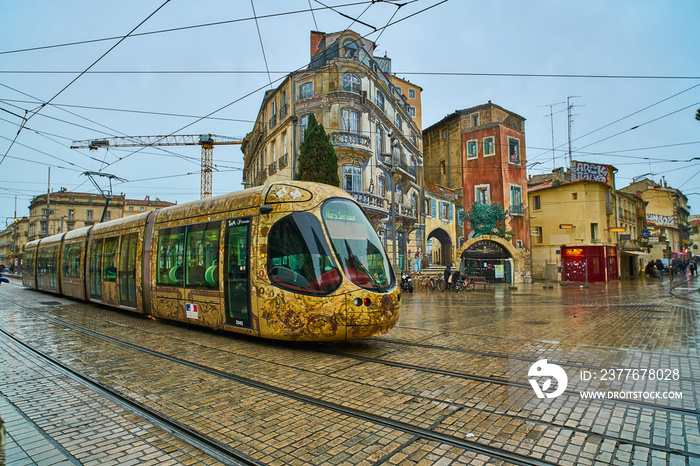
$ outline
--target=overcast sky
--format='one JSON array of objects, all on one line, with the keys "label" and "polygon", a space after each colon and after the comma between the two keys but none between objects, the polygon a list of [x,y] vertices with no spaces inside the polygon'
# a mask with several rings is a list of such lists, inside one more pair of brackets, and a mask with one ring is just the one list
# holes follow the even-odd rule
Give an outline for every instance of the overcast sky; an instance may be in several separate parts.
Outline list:
[{"label": "overcast sky", "polygon": [[[27,215],[31,197],[46,192],[51,165],[51,189],[96,192],[83,171],[102,171],[129,181],[114,184],[114,193],[137,199],[152,198],[183,203],[200,197],[200,146],[153,149],[70,150],[71,141],[104,137],[210,133],[241,138],[251,130],[265,90],[280,77],[309,63],[309,31],[335,32],[349,27],[378,43],[378,55],[390,56],[394,73],[421,86],[424,129],[454,111],[490,101],[526,118],[526,159],[533,175],[564,165],[567,142],[566,97],[573,96],[572,148],[574,160],[611,164],[617,168],[617,188],[627,185],[634,176],[650,173],[687,194],[694,213],[700,213],[700,176],[700,123],[694,119],[700,104],[700,1],[590,0],[583,2],[500,0],[481,2],[461,0],[407,0],[401,8],[389,2],[323,0],[199,0],[147,0],[110,2],[79,0],[0,0],[0,160],[0,220],[14,216],[16,195],[18,216]],[[239,146],[216,146],[214,152],[213,194],[241,190],[242,153]],[[557,149],[553,160],[551,122]],[[551,121],[548,104],[557,104]],[[25,127],[17,134],[25,114]],[[99,59],[87,73],[79,75]]]}]

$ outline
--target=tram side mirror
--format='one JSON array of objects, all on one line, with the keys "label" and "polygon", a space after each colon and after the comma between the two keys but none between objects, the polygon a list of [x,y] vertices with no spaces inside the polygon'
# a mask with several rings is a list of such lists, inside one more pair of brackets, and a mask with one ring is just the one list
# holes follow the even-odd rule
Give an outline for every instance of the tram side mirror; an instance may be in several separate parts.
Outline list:
[{"label": "tram side mirror", "polygon": [[273,206],[263,205],[261,206],[260,206],[259,210],[261,214],[267,214],[273,211]]}]

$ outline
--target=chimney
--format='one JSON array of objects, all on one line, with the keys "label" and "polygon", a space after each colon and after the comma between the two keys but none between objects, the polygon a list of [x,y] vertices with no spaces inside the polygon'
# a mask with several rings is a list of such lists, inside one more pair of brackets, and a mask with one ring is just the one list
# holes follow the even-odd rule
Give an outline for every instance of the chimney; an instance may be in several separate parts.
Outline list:
[{"label": "chimney", "polygon": [[313,56],[319,52],[319,46],[322,40],[324,39],[325,33],[317,31],[311,31],[310,36],[310,56]]}]

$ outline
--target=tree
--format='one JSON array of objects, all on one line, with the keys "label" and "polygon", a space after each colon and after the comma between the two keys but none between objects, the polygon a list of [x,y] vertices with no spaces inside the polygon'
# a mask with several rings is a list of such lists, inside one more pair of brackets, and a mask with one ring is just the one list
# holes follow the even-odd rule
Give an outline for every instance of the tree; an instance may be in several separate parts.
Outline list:
[{"label": "tree", "polygon": [[492,205],[476,203],[471,206],[469,211],[461,213],[462,219],[469,222],[471,228],[475,233],[475,237],[486,234],[495,235],[510,240],[513,235],[513,231],[507,231],[505,222],[509,214],[502,209],[498,203]]},{"label": "tree", "polygon": [[304,140],[301,145],[298,163],[298,172],[296,176],[296,180],[309,181],[323,183],[335,186],[340,186],[340,181],[338,175],[338,160],[333,147],[323,125],[318,124],[313,112],[309,118],[308,125],[304,133]]}]

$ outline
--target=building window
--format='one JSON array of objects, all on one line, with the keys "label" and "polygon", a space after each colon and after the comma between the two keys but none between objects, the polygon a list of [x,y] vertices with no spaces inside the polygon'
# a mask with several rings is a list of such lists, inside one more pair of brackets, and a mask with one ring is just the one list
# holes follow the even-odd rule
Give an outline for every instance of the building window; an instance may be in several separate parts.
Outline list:
[{"label": "building window", "polygon": [[471,122],[473,127],[479,126],[480,123],[479,118],[479,114],[477,113],[471,115]]},{"label": "building window", "polygon": [[89,220],[93,220],[93,211],[91,210],[87,210],[86,213],[86,219]]},{"label": "building window", "polygon": [[446,173],[446,165],[445,161],[441,161],[440,164],[440,169],[441,175],[445,175]]},{"label": "building window", "polygon": [[441,137],[442,140],[446,140],[448,137],[448,133],[447,128],[443,128],[440,133]]},{"label": "building window", "polygon": [[304,141],[305,133],[306,130],[308,126],[309,119],[309,115],[305,115],[300,118],[300,123],[299,127],[300,127],[301,136],[300,138],[302,143]]},{"label": "building window", "polygon": [[380,176],[378,179],[378,194],[382,197],[386,197],[386,180],[385,178]]},{"label": "building window", "polygon": [[475,186],[475,198],[477,203],[482,204],[490,204],[490,187],[489,183],[484,185],[479,185]]},{"label": "building window", "polygon": [[105,222],[111,220],[111,213],[110,211],[106,211],[104,216],[104,220]]},{"label": "building window", "polygon": [[451,204],[447,202],[440,202],[440,219],[443,220],[450,221],[451,219]]},{"label": "building window", "polygon": [[483,139],[483,146],[484,156],[490,156],[495,155],[495,138],[492,136]]},{"label": "building window", "polygon": [[598,234],[598,223],[591,223],[591,241],[594,242],[598,242],[599,239]]},{"label": "building window", "polygon": [[396,111],[395,116],[395,124],[399,131],[402,131],[402,120],[398,111]]},{"label": "building window", "polygon": [[467,152],[467,159],[474,159],[478,157],[477,140],[470,140],[466,142]]},{"label": "building window", "polygon": [[360,81],[358,77],[350,73],[346,73],[343,78],[343,90],[358,93],[360,93],[361,87]]},{"label": "building window", "polygon": [[533,196],[533,203],[532,201],[533,210],[541,210],[541,197],[540,195],[537,195]]},{"label": "building window", "polygon": [[349,192],[362,192],[362,171],[360,167],[353,165],[343,165],[343,171],[344,189]]},{"label": "building window", "polygon": [[416,115],[416,108],[412,106],[410,106],[409,109],[409,113],[411,117],[415,117]]},{"label": "building window", "polygon": [[140,211],[145,211],[145,208],[144,207],[140,207]]},{"label": "building window", "polygon": [[133,206],[129,206],[128,210],[131,211],[133,211],[134,210]]},{"label": "building window", "polygon": [[513,164],[520,165],[521,161],[520,154],[520,142],[518,138],[508,137],[509,154],[508,163]]},{"label": "building window", "polygon": [[359,112],[355,110],[347,109],[342,109],[342,131],[347,132],[355,133],[359,133]]},{"label": "building window", "polygon": [[383,141],[384,139],[383,130],[380,124],[377,124],[376,131],[376,148],[377,154],[382,154],[383,152]]},{"label": "building window", "polygon": [[396,189],[396,202],[401,203],[403,203],[403,189],[397,186]]},{"label": "building window", "polygon": [[75,213],[74,209],[69,209],[68,212],[68,219],[72,219],[71,220],[75,218]]},{"label": "building window", "polygon": [[383,94],[379,91],[377,91],[376,100],[376,105],[383,111],[385,111],[385,104],[384,106],[385,100]]},{"label": "building window", "polygon": [[345,54],[345,58],[355,59],[355,61],[358,57],[358,48],[354,41],[350,40],[346,40],[344,44]]},{"label": "building window", "polygon": [[572,193],[572,200],[577,200],[578,196],[577,198],[577,193]]},{"label": "building window", "polygon": [[522,216],[524,214],[522,200],[522,190],[521,186],[517,185],[510,185],[510,215]]},{"label": "building window", "polygon": [[535,237],[535,242],[539,244],[543,243],[543,234],[542,227],[532,227],[531,230],[531,236]]},{"label": "building window", "polygon": [[408,97],[412,99],[414,99],[416,97],[415,92],[415,90],[413,89],[409,89],[409,95]]},{"label": "building window", "polygon": [[300,99],[302,99],[309,98],[313,96],[313,83],[309,82],[301,84],[300,89]]}]

